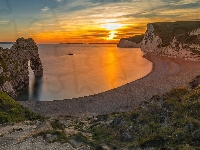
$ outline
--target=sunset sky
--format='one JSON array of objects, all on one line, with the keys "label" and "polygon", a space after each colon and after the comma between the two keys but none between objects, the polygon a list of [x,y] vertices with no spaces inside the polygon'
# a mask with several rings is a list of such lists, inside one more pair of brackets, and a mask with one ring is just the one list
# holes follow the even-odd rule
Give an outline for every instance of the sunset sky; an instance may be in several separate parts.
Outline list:
[{"label": "sunset sky", "polygon": [[4,0],[0,0],[0,41],[14,41],[19,37],[24,37],[26,38],[31,37],[38,43],[82,42],[86,43],[91,42],[116,42],[123,37],[128,37],[144,33],[146,29],[146,23],[153,22],[187,20],[200,20],[200,0],[75,0]]}]

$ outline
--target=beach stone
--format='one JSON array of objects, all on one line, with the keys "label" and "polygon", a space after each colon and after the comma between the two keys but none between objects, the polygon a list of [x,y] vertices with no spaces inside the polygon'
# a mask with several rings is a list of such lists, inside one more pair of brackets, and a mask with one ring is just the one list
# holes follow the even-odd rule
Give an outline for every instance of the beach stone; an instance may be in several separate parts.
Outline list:
[{"label": "beach stone", "polygon": [[193,79],[194,80],[189,83],[189,84],[192,89],[198,86],[200,86],[200,75],[198,76],[197,77]]},{"label": "beach stone", "polygon": [[4,68],[0,67],[0,74],[3,73],[3,69]]},{"label": "beach stone", "polygon": [[197,144],[200,144],[200,131],[199,130],[195,130],[197,131],[194,131],[193,136],[194,139]]},{"label": "beach stone", "polygon": [[40,124],[38,124],[34,133],[34,134],[38,134],[38,133],[46,131],[51,130],[53,129],[49,121],[45,121],[41,122]]},{"label": "beach stone", "polygon": [[84,146],[77,149],[80,150],[90,150],[92,149],[86,146]]},{"label": "beach stone", "polygon": [[97,118],[98,121],[106,121],[108,119],[108,115],[98,115]]},{"label": "beach stone", "polygon": [[48,142],[51,142],[57,138],[57,135],[46,134],[45,140]]},{"label": "beach stone", "polygon": [[115,127],[123,124],[124,122],[124,120],[120,118],[114,118],[112,122],[109,124],[113,127]]},{"label": "beach stone", "polygon": [[69,141],[71,145],[75,148],[80,148],[82,146],[82,142],[79,142],[73,139],[70,139]]},{"label": "beach stone", "polygon": [[127,142],[131,141],[133,138],[132,134],[126,131],[127,132],[123,132],[122,135],[122,141]]},{"label": "beach stone", "polygon": [[15,89],[14,91],[13,87],[10,82],[7,81],[3,84],[2,89],[2,90],[8,94],[9,95],[11,95],[16,96]]}]

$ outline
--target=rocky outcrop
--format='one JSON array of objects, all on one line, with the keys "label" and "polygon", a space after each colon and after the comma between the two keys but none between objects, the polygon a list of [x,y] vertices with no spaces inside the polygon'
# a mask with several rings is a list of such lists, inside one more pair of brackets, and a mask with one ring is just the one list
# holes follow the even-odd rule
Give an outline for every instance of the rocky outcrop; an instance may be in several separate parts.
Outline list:
[{"label": "rocky outcrop", "polygon": [[141,46],[142,41],[144,36],[144,34],[142,35],[138,35],[128,38],[121,38],[118,44],[117,43],[117,47],[124,48],[140,48]]},{"label": "rocky outcrop", "polygon": [[136,36],[128,38],[122,38],[119,42],[117,46],[119,47],[126,48],[130,47],[137,48],[141,48],[142,51],[146,52],[150,52],[159,55],[177,57],[194,60],[200,60],[200,21],[179,21],[177,22],[167,22],[149,23],[147,26],[147,30],[145,34],[145,35]]},{"label": "rocky outcrop", "polygon": [[124,48],[140,48],[141,47],[141,43],[138,43],[138,44],[134,42],[130,41],[125,38],[121,38],[118,44],[117,43],[117,47]]},{"label": "rocky outcrop", "polygon": [[0,90],[15,98],[19,93],[20,91],[26,87],[29,83],[29,81],[28,62],[30,62],[30,66],[32,69],[36,77],[37,76],[38,77],[43,75],[43,69],[41,61],[39,57],[38,50],[38,48],[35,42],[30,37],[29,39],[19,38],[13,45],[10,49],[4,49],[0,47]]},{"label": "rocky outcrop", "polygon": [[147,30],[144,37],[142,41],[141,47],[142,51],[147,52],[151,52],[160,55],[177,57],[194,60],[200,60],[200,22],[196,21],[187,21],[181,22],[173,22],[153,23],[149,23],[147,26]]}]

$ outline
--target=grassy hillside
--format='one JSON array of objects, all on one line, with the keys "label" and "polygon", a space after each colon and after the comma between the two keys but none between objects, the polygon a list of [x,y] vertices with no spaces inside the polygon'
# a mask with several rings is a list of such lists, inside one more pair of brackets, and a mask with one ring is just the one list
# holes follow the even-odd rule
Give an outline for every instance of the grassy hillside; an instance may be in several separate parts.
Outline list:
[{"label": "grassy hillside", "polygon": [[31,120],[42,119],[42,117],[30,111],[26,108],[20,105],[13,99],[9,96],[1,91],[0,92],[0,124],[2,124],[8,122],[17,122],[27,120]]},{"label": "grassy hillside", "polygon": [[143,102],[139,107],[132,111],[128,112],[107,114],[108,115],[101,115],[94,117],[89,117],[85,119],[72,117],[63,117],[51,123],[54,130],[46,132],[42,132],[37,135],[42,135],[45,140],[47,139],[47,135],[51,134],[53,136],[57,135],[56,141],[59,141],[64,143],[69,142],[72,140],[82,144],[87,145],[92,149],[121,149],[119,148],[136,149],[138,148],[143,149],[153,148],[162,150],[175,149],[187,150],[190,149],[200,149],[200,76],[198,76],[191,82],[190,82],[187,88],[176,88],[162,95],[155,95],[147,102]]},{"label": "grassy hillside", "polygon": [[[199,87],[200,80],[200,76],[194,80],[189,84],[193,89],[182,88],[174,89],[167,93],[161,96],[156,95],[151,98],[150,102],[143,103],[140,107],[135,110],[131,112],[113,114],[114,119],[110,124],[100,123],[94,126],[92,126],[90,130],[92,133],[94,141],[99,144],[105,143],[109,145],[113,148],[126,147],[131,149],[136,147],[145,148],[153,147],[158,148],[176,148],[187,149],[191,147],[195,148],[200,147],[200,85]],[[104,121],[106,122],[108,117]]]},{"label": "grassy hillside", "polygon": [[189,36],[188,32],[190,32],[198,28],[200,28],[200,21],[179,21],[177,22],[162,22],[152,23],[155,29],[155,35],[159,36],[162,39],[163,43],[161,46],[164,47],[168,46],[175,36],[180,42],[187,44],[193,43],[200,44],[200,41],[197,36]]}]

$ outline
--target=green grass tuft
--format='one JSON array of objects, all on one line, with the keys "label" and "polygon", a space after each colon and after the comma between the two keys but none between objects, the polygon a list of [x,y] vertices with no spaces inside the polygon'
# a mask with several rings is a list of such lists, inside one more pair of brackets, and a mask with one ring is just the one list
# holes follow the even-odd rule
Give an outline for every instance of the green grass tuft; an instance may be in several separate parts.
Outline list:
[{"label": "green grass tuft", "polygon": [[139,44],[143,39],[144,38],[144,34],[140,34],[142,35],[136,35],[132,37],[128,38],[125,38],[129,41],[134,42],[137,44]]},{"label": "green grass tuft", "polygon": [[200,41],[196,35],[191,36],[190,37],[188,33],[198,28],[200,28],[200,21],[178,21],[176,22],[162,22],[152,23],[155,29],[155,35],[160,37],[161,38],[163,43],[162,43],[161,47],[165,47],[170,45],[170,41],[171,43],[173,39],[175,36],[177,40],[178,38],[178,41],[185,44],[189,44],[193,43],[196,44],[200,44]]},{"label": "green grass tuft", "polygon": [[16,101],[6,94],[4,92],[0,91],[0,124],[6,123],[9,122],[18,122],[26,120],[37,120],[37,119],[41,120],[44,119],[40,116],[32,112],[26,108],[18,104]]}]

